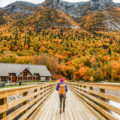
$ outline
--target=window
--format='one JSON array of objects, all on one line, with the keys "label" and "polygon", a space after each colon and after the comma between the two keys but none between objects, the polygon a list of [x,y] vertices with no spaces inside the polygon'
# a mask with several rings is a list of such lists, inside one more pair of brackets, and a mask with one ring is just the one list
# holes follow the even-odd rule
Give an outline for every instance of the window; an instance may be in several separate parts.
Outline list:
[{"label": "window", "polygon": [[23,74],[25,76],[27,76],[27,71],[24,71]]},{"label": "window", "polygon": [[27,80],[27,77],[25,77],[22,79]]}]

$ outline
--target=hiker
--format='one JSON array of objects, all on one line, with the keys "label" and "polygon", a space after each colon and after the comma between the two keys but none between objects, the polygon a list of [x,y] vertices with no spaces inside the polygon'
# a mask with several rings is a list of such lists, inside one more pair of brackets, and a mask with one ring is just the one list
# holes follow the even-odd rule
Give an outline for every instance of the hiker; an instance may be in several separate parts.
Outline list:
[{"label": "hiker", "polygon": [[65,79],[61,78],[59,83],[58,84],[56,88],[57,92],[58,90],[59,92],[60,106],[60,114],[62,110],[62,103],[63,105],[63,112],[65,112],[65,104],[66,94],[68,90],[67,86],[64,82],[64,80]]}]

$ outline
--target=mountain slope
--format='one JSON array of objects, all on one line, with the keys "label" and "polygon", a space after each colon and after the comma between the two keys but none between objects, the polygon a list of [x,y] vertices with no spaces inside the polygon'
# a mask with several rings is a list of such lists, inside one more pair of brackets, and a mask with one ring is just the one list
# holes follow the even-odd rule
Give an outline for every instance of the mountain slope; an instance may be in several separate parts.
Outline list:
[{"label": "mountain slope", "polygon": [[79,25],[75,22],[71,16],[69,16],[62,12],[58,10],[56,10],[52,8],[47,8],[41,7],[39,10],[35,11],[35,13],[31,15],[28,19],[25,20],[27,21],[25,21],[27,25],[30,25],[35,26],[36,29],[39,30],[51,27],[79,27]]},{"label": "mountain slope", "polygon": [[[26,18],[21,16],[21,19],[13,19],[12,18],[13,22],[11,22],[11,25],[10,30],[12,31],[14,29],[21,30],[21,32],[24,28],[25,29],[29,27],[29,29],[33,29],[34,31],[39,32],[43,29],[52,28],[57,28],[55,27],[64,28],[68,27],[73,28],[79,28],[79,24],[75,22],[73,18],[71,16],[67,15],[63,12],[52,8],[46,7],[40,7],[39,9],[35,10],[33,14],[32,14],[28,17]],[[11,14],[11,18],[14,16],[15,12],[12,17],[12,15]]]},{"label": "mountain slope", "polygon": [[[41,4],[38,4],[38,5],[26,2],[23,2],[21,1],[13,3],[5,7],[4,10],[0,9],[5,13],[0,16],[0,24],[3,24],[8,23],[10,26],[9,30],[15,29],[19,29],[22,31],[25,27],[29,27],[32,29],[33,29],[38,32],[44,29],[52,27],[59,27],[64,28],[62,27],[78,28],[80,27],[88,31],[107,31],[120,30],[120,24],[119,17],[120,19],[119,10],[120,12],[119,7],[115,7],[119,4],[116,4],[111,1],[113,0],[108,0],[107,3],[103,0],[103,3],[97,3],[97,4],[91,0],[93,2],[86,2],[72,3],[66,2],[59,0],[44,0],[46,1]],[[104,4],[104,8],[99,7],[103,4]],[[95,3],[96,7],[92,7]],[[109,5],[109,3],[113,3],[114,4]],[[98,9],[97,7],[98,5]]]},{"label": "mountain slope", "polygon": [[6,23],[6,21],[4,17],[5,13],[4,10],[0,9],[0,25],[2,25]]},{"label": "mountain slope", "polygon": [[34,12],[34,10],[35,10],[40,7],[39,3],[38,5],[32,3],[20,1],[18,1],[13,3],[12,3],[5,7],[4,10],[9,13],[22,13],[28,16]]},{"label": "mountain slope", "polygon": [[107,31],[120,30],[120,9],[115,7],[111,8],[109,8],[97,11],[89,12],[88,13],[88,14],[79,19],[77,22],[79,22],[81,27],[84,29],[88,31]]},{"label": "mountain slope", "polygon": [[75,18],[79,18],[84,15],[85,11],[89,8],[90,8],[90,2],[81,2],[73,3],[67,2],[60,0],[44,0],[46,1],[42,3],[42,6],[47,7],[51,7],[55,9],[57,9],[64,12],[69,15],[70,15]]}]

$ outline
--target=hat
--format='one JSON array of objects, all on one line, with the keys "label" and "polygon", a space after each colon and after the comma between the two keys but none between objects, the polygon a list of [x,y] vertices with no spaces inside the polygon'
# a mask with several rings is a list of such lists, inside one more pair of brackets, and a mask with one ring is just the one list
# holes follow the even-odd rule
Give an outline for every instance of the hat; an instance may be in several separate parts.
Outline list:
[{"label": "hat", "polygon": [[64,82],[64,79],[62,78],[61,77],[60,82]]}]

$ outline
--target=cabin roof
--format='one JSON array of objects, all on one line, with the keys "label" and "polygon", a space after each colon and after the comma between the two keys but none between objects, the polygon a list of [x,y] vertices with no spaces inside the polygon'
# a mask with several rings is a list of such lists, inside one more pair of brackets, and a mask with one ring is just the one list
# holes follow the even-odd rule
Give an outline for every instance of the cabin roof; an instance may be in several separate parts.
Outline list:
[{"label": "cabin roof", "polygon": [[5,63],[0,63],[0,76],[8,76],[9,73],[14,73],[18,76],[20,76],[18,75],[26,69],[27,69],[32,73],[30,74],[34,75],[34,73],[39,73],[41,77],[42,76],[52,76],[50,72],[45,65],[38,65],[24,64],[19,64]]}]

